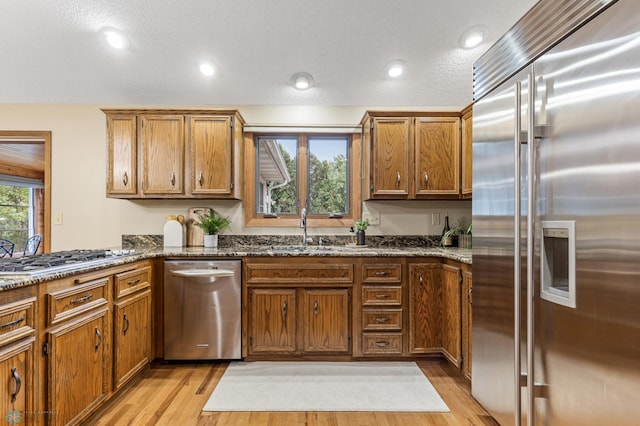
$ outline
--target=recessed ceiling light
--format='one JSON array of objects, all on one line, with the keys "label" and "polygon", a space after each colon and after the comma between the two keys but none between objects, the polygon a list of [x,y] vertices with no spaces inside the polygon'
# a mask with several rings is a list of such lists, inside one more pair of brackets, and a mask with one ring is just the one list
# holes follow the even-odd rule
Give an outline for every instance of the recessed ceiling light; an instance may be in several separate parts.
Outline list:
[{"label": "recessed ceiling light", "polygon": [[476,25],[466,30],[460,37],[458,41],[459,45],[464,49],[471,49],[476,47],[481,44],[484,40],[488,32],[487,26],[482,25]]},{"label": "recessed ceiling light", "polygon": [[107,42],[112,48],[121,50],[126,49],[131,45],[127,37],[121,32],[115,29],[111,28],[103,28],[101,31],[105,38]]},{"label": "recessed ceiling light", "polygon": [[403,60],[397,59],[390,62],[386,67],[387,75],[392,78],[397,78],[401,76],[404,72],[406,68],[406,64]]},{"label": "recessed ceiling light", "polygon": [[200,72],[204,75],[207,76],[213,76],[215,72],[215,68],[211,64],[207,63],[201,63],[199,67]]},{"label": "recessed ceiling light", "polygon": [[296,89],[301,90],[307,90],[313,86],[313,77],[308,73],[304,72],[300,72],[292,75],[292,84]]}]

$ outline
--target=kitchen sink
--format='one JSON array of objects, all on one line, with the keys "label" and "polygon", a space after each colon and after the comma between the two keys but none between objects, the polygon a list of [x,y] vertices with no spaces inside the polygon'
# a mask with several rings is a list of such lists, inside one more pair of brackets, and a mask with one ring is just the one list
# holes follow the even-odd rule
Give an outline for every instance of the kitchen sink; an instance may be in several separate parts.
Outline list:
[{"label": "kitchen sink", "polygon": [[259,249],[277,254],[301,254],[305,253],[314,254],[312,253],[321,254],[330,254],[339,253],[344,251],[349,250],[349,247],[341,246],[306,246],[297,245],[293,246],[278,246],[261,249]]}]

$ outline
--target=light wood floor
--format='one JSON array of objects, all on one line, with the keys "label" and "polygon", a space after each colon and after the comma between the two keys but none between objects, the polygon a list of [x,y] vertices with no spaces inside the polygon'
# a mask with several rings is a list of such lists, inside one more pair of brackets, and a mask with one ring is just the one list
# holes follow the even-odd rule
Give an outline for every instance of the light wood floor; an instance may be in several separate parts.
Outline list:
[{"label": "light wood floor", "polygon": [[90,418],[85,424],[92,425],[194,425],[238,426],[253,425],[293,426],[297,425],[316,426],[397,426],[440,425],[498,425],[470,395],[470,387],[457,370],[443,360],[433,359],[417,362],[450,409],[451,413],[346,412],[201,412],[202,408],[227,367],[228,362],[185,364],[172,364],[154,363],[141,379],[110,401],[107,406]]}]

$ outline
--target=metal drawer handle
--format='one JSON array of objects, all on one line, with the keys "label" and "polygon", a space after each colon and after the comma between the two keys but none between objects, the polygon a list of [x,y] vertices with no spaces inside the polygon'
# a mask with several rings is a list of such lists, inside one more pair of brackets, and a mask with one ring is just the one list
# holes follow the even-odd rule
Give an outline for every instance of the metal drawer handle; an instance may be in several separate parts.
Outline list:
[{"label": "metal drawer handle", "polygon": [[0,329],[8,328],[19,324],[26,319],[25,318],[24,316],[13,321],[0,325]]},{"label": "metal drawer handle", "polygon": [[11,369],[11,375],[15,383],[14,389],[15,389],[13,393],[11,395],[11,401],[12,403],[16,401],[18,393],[20,392],[21,388],[21,380],[20,376],[17,372],[17,368],[13,367]]},{"label": "metal drawer handle", "polygon": [[375,320],[376,322],[381,323],[385,323],[390,321],[391,320],[387,317],[376,317]]},{"label": "metal drawer handle", "polygon": [[126,171],[123,174],[123,182],[124,186],[127,186],[129,180],[128,175]]},{"label": "metal drawer handle", "polygon": [[419,275],[419,288],[421,292],[423,288],[423,276],[421,272]]},{"label": "metal drawer handle", "polygon": [[183,277],[230,277],[234,276],[234,271],[230,270],[226,270],[218,269],[214,270],[210,269],[194,269],[192,270],[172,270],[169,272],[173,275]]},{"label": "metal drawer handle", "polygon": [[375,342],[376,346],[382,347],[386,347],[390,345],[390,342],[386,341],[377,341]]},{"label": "metal drawer handle", "polygon": [[170,182],[172,186],[175,186],[176,181],[175,177],[175,173],[173,171],[170,176]]},{"label": "metal drawer handle", "polygon": [[285,300],[283,304],[282,312],[283,322],[284,323],[286,323],[287,319],[288,311],[288,302]]},{"label": "metal drawer handle", "polygon": [[203,173],[201,170],[198,177],[198,182],[200,187],[204,186],[203,185]]},{"label": "metal drawer handle", "polygon": [[95,352],[97,352],[102,342],[102,335],[100,332],[98,327],[95,328],[95,333],[98,339],[98,340],[94,348],[95,350]]},{"label": "metal drawer handle", "polygon": [[473,290],[471,287],[468,292],[468,298],[469,304],[472,304],[472,294]]},{"label": "metal drawer handle", "polygon": [[314,301],[314,315],[318,316],[318,301],[316,301],[318,300]]},{"label": "metal drawer handle", "polygon": [[390,297],[390,295],[388,294],[377,294],[374,296],[378,299],[386,299]]},{"label": "metal drawer handle", "polygon": [[129,280],[127,284],[129,285],[133,285],[137,284],[142,280],[138,278],[139,279],[135,279],[130,281]]},{"label": "metal drawer handle", "polygon": [[129,328],[129,320],[126,314],[127,313],[123,314],[124,325],[123,326],[123,335],[127,335],[126,334]]},{"label": "metal drawer handle", "polygon": [[397,178],[396,187],[399,188],[400,186],[401,181],[401,177],[400,172],[397,172]]},{"label": "metal drawer handle", "polygon": [[390,275],[390,272],[388,271],[377,271],[373,273],[375,274],[373,275],[378,276],[385,276]]},{"label": "metal drawer handle", "polygon": [[69,302],[72,304],[76,304],[85,302],[89,300],[93,297],[93,294],[89,294],[89,295],[75,299],[73,299]]},{"label": "metal drawer handle", "polygon": [[428,175],[429,174],[425,173],[425,188],[428,187]]}]

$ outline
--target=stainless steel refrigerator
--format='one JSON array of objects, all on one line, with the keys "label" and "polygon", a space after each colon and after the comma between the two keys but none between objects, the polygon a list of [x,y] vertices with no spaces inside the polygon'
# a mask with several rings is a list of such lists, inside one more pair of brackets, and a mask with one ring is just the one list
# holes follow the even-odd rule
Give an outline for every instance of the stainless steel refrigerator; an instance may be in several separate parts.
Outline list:
[{"label": "stainless steel refrigerator", "polygon": [[560,425],[640,425],[640,2],[636,0],[541,0],[474,64],[473,144],[473,267],[472,394],[501,424]]}]

